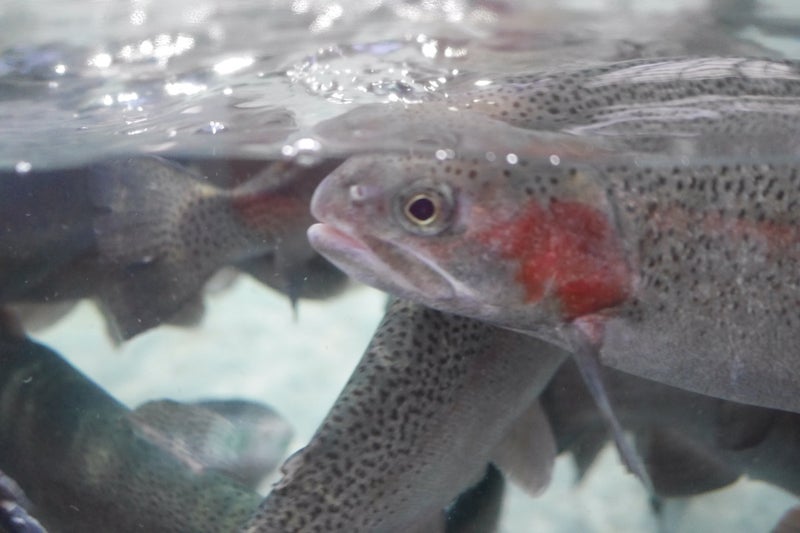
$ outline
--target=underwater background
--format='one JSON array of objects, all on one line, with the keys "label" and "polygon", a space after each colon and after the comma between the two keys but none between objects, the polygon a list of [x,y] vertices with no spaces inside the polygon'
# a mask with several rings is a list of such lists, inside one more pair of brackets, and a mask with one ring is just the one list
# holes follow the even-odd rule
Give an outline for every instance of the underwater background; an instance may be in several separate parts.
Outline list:
[{"label": "underwater background", "polygon": [[[488,75],[585,60],[589,49],[602,56],[597,42],[649,40],[656,28],[668,35],[716,9],[731,15],[750,8],[765,22],[800,17],[800,6],[792,2],[699,2],[570,1],[556,2],[368,1],[138,0],[79,1],[6,0],[0,4],[0,166],[20,171],[85,163],[112,154],[159,153],[188,158],[274,158],[301,153],[310,163],[327,156],[324,148],[303,146],[302,130],[362,103],[433,101],[464,75]],[[85,301],[53,326],[33,334],[131,408],[149,399],[246,398],[266,402],[287,418],[296,431],[291,452],[306,444],[349,376],[382,315],[386,296],[359,285],[325,302],[300,301],[295,317],[288,299],[241,274],[208,292],[203,322],[196,328],[158,327],[118,346],[110,341],[97,308]],[[659,529],[641,484],[621,466],[613,449],[607,448],[584,480],[576,486],[571,458],[559,458],[552,485],[535,500],[510,487],[501,532],[653,532]],[[670,531],[745,532],[768,530],[795,499],[758,482],[741,481],[730,488],[667,505],[664,519]],[[745,45],[793,58],[800,54],[797,40],[774,24],[737,26],[734,20],[719,39],[746,39]],[[265,493],[277,474],[261,487]]]}]

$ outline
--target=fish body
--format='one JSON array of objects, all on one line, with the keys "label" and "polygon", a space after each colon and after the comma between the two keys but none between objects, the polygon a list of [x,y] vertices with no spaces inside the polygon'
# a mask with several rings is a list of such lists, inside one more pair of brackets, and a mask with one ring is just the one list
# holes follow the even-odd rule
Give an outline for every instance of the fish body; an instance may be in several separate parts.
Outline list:
[{"label": "fish body", "polygon": [[[173,437],[143,431],[141,421],[151,419],[149,414],[134,419],[131,412],[46,347],[31,341],[3,325],[0,340],[0,467],[23,487],[33,506],[33,513],[50,531],[73,532],[97,531],[210,532],[238,531],[262,499],[258,494],[203,463],[203,455],[165,444],[178,433],[202,436],[209,425],[196,415],[184,417],[182,429],[174,428]],[[187,416],[192,407],[184,407]],[[193,430],[186,425],[195,422]]]},{"label": "fish body", "polygon": [[[464,318],[452,316],[401,301],[393,302],[353,375],[309,444],[290,458],[282,468],[283,474],[245,530],[251,532],[346,532],[444,531],[445,509],[457,495],[483,478],[488,462],[494,462],[534,492],[547,486],[554,456],[550,432],[535,399],[566,354],[561,351],[520,335]],[[539,357],[530,357],[530,349],[540,350]]]},{"label": "fish body", "polygon": [[[790,410],[800,410],[799,318],[794,305],[800,298],[800,286],[793,281],[800,266],[797,199],[800,194],[796,159],[791,151],[754,155],[737,149],[760,141],[745,128],[732,137],[730,150],[717,145],[678,158],[617,147],[601,136],[529,131],[510,126],[505,135],[494,119],[485,119],[494,134],[489,149],[479,150],[462,128],[454,145],[440,135],[441,149],[432,155],[395,153],[354,156],[325,179],[315,193],[311,210],[323,224],[312,227],[309,234],[315,248],[357,279],[438,309],[481,319],[553,342],[574,352],[590,345],[604,364],[651,379],[731,400]],[[692,123],[695,135],[716,135],[727,127],[726,120]],[[768,122],[770,115],[751,114],[755,125]],[[788,66],[777,70],[794,77]],[[787,137],[784,148],[800,137]],[[478,123],[470,113],[468,124]]]},{"label": "fish body", "polygon": [[[752,128],[766,125],[774,127],[782,122],[791,127],[796,120],[800,91],[800,63],[789,60],[714,56],[706,57],[639,59],[601,64],[597,66],[515,74],[480,80],[472,90],[455,91],[448,95],[447,105],[459,109],[476,111],[487,116],[527,129],[566,131],[576,133],[620,133],[637,136],[661,133],[674,134],[695,123],[707,123],[727,119],[723,130],[732,133],[745,124]],[[764,113],[771,119],[760,124],[749,117],[755,113]]]},{"label": "fish body", "polygon": [[229,189],[207,183],[203,176],[175,163],[155,157],[109,159],[77,170],[36,172],[4,176],[0,184],[0,302],[48,302],[93,297],[110,318],[112,328],[123,340],[176,316],[183,309],[199,303],[199,293],[205,281],[221,267],[268,256],[277,264],[276,271],[288,275],[293,264],[309,261],[314,255],[303,234],[310,220],[306,204],[320,175],[279,170],[257,175]]}]

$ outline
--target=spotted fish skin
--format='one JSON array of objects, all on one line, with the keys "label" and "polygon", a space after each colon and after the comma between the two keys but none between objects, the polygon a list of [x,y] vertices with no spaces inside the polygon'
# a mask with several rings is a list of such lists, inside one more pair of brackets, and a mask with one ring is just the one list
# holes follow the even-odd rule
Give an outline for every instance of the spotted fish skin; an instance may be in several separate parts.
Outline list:
[{"label": "spotted fish skin", "polygon": [[[484,153],[456,153],[442,158],[413,155],[354,156],[322,181],[312,201],[312,211],[322,224],[311,227],[310,238],[319,251],[357,279],[432,307],[524,331],[575,351],[577,338],[596,346],[603,363],[647,378],[734,401],[790,410],[800,410],[800,369],[796,347],[800,342],[800,319],[795,308],[800,298],[800,286],[792,281],[800,264],[800,211],[795,207],[800,191],[796,162],[792,156],[753,158],[738,152],[686,159],[678,164],[669,158],[598,148],[595,139],[547,133],[541,140],[489,161]],[[421,223],[408,207],[419,198],[434,213]]]},{"label": "spotted fish skin", "polygon": [[[496,447],[511,425],[535,399],[566,354],[522,336],[464,318],[450,316],[398,300],[392,304],[359,365],[311,442],[283,465],[284,477],[273,489],[247,527],[247,532],[361,532],[434,531],[443,527],[443,508],[462,491],[480,479]],[[547,479],[552,457],[544,450],[543,467]],[[533,446],[528,455],[543,454],[543,450]],[[530,351],[539,349],[541,357],[532,356]]]},{"label": "spotted fish skin", "polygon": [[[272,167],[229,189],[208,183],[204,176],[174,162],[156,157],[134,157],[103,160],[81,169],[34,171],[28,174],[3,176],[0,192],[0,303],[47,302],[94,298],[109,318],[111,329],[119,339],[125,339],[176,317],[183,309],[200,305],[201,287],[219,268],[266,257],[273,264],[276,277],[290,275],[292,267],[315,258],[305,238],[305,228],[312,222],[306,206],[321,174],[300,172],[288,166]],[[272,284],[286,286],[293,299],[305,293],[302,279],[283,284],[277,278]]]},{"label": "spotted fish skin", "polygon": [[261,497],[221,475],[195,472],[166,450],[138,436],[129,419],[130,411],[72,368],[51,350],[22,337],[4,333],[0,338],[0,462],[0,468],[19,482],[34,505],[36,515],[50,531],[73,532],[97,531],[210,532],[238,531],[258,505]]},{"label": "spotted fish skin", "polygon": [[[638,133],[675,130],[688,120],[703,121],[715,120],[721,115],[729,116],[744,114],[770,106],[774,111],[770,118],[791,123],[796,120],[796,110],[800,93],[800,63],[788,60],[729,57],[692,57],[685,58],[638,59],[601,65],[595,67],[504,76],[477,82],[482,86],[473,90],[451,94],[446,105],[472,110],[517,126],[529,129],[547,129],[605,131],[613,126],[631,133]],[[739,125],[747,121],[744,117]]]}]

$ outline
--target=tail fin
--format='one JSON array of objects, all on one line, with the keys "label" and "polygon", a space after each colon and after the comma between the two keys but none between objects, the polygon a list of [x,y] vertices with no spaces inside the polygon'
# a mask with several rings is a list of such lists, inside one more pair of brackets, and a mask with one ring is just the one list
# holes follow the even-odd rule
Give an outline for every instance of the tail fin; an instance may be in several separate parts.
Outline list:
[{"label": "tail fin", "polygon": [[216,470],[248,487],[254,489],[267,474],[275,469],[283,458],[293,435],[293,431],[287,421],[267,405],[245,400],[213,400],[190,403],[181,403],[170,400],[157,400],[148,402],[138,407],[129,417],[135,429],[140,436],[168,452],[195,471]]},{"label": "tail fin", "polygon": [[109,315],[112,326],[121,338],[126,339],[170,319],[180,310],[190,304],[206,280],[219,265],[219,257],[225,249],[227,213],[225,209],[223,192],[201,182],[201,177],[174,163],[155,157],[142,157],[114,160],[93,166],[88,183],[91,200],[100,211],[94,222],[103,280],[99,280],[97,295],[101,308]]}]

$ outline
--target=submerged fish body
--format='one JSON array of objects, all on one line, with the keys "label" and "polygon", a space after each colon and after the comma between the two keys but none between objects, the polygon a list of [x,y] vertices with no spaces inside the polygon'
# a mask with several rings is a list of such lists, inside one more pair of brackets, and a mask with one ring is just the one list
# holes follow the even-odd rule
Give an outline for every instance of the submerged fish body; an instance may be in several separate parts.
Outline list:
[{"label": "submerged fish body", "polygon": [[799,285],[792,281],[800,265],[800,212],[796,208],[800,181],[792,155],[750,159],[746,154],[732,153],[681,159],[609,150],[591,138],[547,133],[537,143],[500,153],[445,153],[440,158],[412,154],[354,156],[325,179],[315,193],[311,209],[320,222],[308,233],[315,248],[357,279],[438,309],[481,319],[529,333],[575,351],[588,343],[596,348],[605,364],[648,378],[735,401],[791,410],[800,410],[800,353]]},{"label": "submerged fish body", "polygon": [[[657,495],[665,497],[686,497],[727,486],[743,476],[766,482],[800,496],[800,473],[797,440],[800,435],[800,414],[737,403],[694,393],[610,369],[604,369],[604,379],[622,425],[633,434],[646,464]],[[604,423],[575,366],[568,362],[560,368],[540,398],[561,452],[574,452],[578,458],[583,452],[580,448],[593,441],[604,443],[609,439]],[[583,466],[588,468],[593,456]]]},{"label": "submerged fish body", "polygon": [[[725,120],[721,133],[735,133],[745,125],[751,130],[782,125],[794,128],[800,107],[800,63],[790,60],[732,57],[690,57],[684,58],[639,59],[605,64],[594,67],[518,74],[476,81],[477,88],[467,91],[456,91],[449,95],[448,106],[477,112],[522,128],[558,130],[581,134],[621,134],[638,137],[667,133],[697,136],[697,125]],[[753,121],[752,114],[761,114],[767,120]]]},{"label": "submerged fish body", "polygon": [[[732,57],[685,58],[638,59],[595,66],[465,80],[448,91],[446,100],[406,106],[365,105],[317,125],[314,131],[328,150],[346,155],[350,152],[407,151],[428,147],[432,153],[438,148],[477,152],[483,143],[485,150],[501,154],[505,142],[511,151],[521,144],[538,142],[535,135],[525,141],[529,131],[547,131],[594,137],[614,150],[656,153],[676,157],[714,156],[719,154],[784,155],[798,149],[798,116],[800,112],[800,62]],[[518,129],[497,129],[497,121]]]},{"label": "submerged fish body", "polygon": [[[75,532],[96,531],[211,532],[238,531],[258,505],[259,495],[227,477],[207,469],[202,456],[187,454],[173,446],[164,446],[167,438],[155,432],[146,432],[132,419],[130,411],[73,368],[54,352],[15,333],[3,324],[0,328],[0,430],[0,468],[20,483],[34,507],[33,512],[51,531]],[[185,433],[198,435],[203,431],[189,431],[185,424],[198,421],[198,417],[188,417],[183,421]]]},{"label": "submerged fish body", "polygon": [[[532,491],[542,490],[548,483],[555,452],[549,429],[535,400],[566,354],[527,337],[464,318],[452,316],[400,301],[393,302],[357,368],[312,440],[283,465],[283,479],[276,484],[245,531],[254,532],[349,532],[442,531],[445,526],[444,508],[465,489],[483,477],[488,462],[494,462]],[[530,350],[539,351],[540,357],[530,357]]]},{"label": "submerged fish body", "polygon": [[199,470],[220,472],[243,485],[255,490],[267,474],[275,469],[284,458],[293,433],[289,423],[268,406],[242,400],[207,400],[187,404],[169,400],[154,400],[139,406],[130,416],[131,422],[139,434],[185,460],[186,464]]},{"label": "submerged fish body", "polygon": [[293,264],[314,258],[303,232],[311,220],[306,203],[321,176],[278,171],[259,174],[229,190],[205,183],[204,177],[176,164],[156,157],[137,157],[104,161],[79,170],[46,172],[4,176],[0,198],[0,259],[0,302],[44,302],[93,297],[110,318],[113,331],[125,339],[178,315],[182,309],[196,306],[203,283],[220,267],[270,255],[279,273],[289,273]]}]

